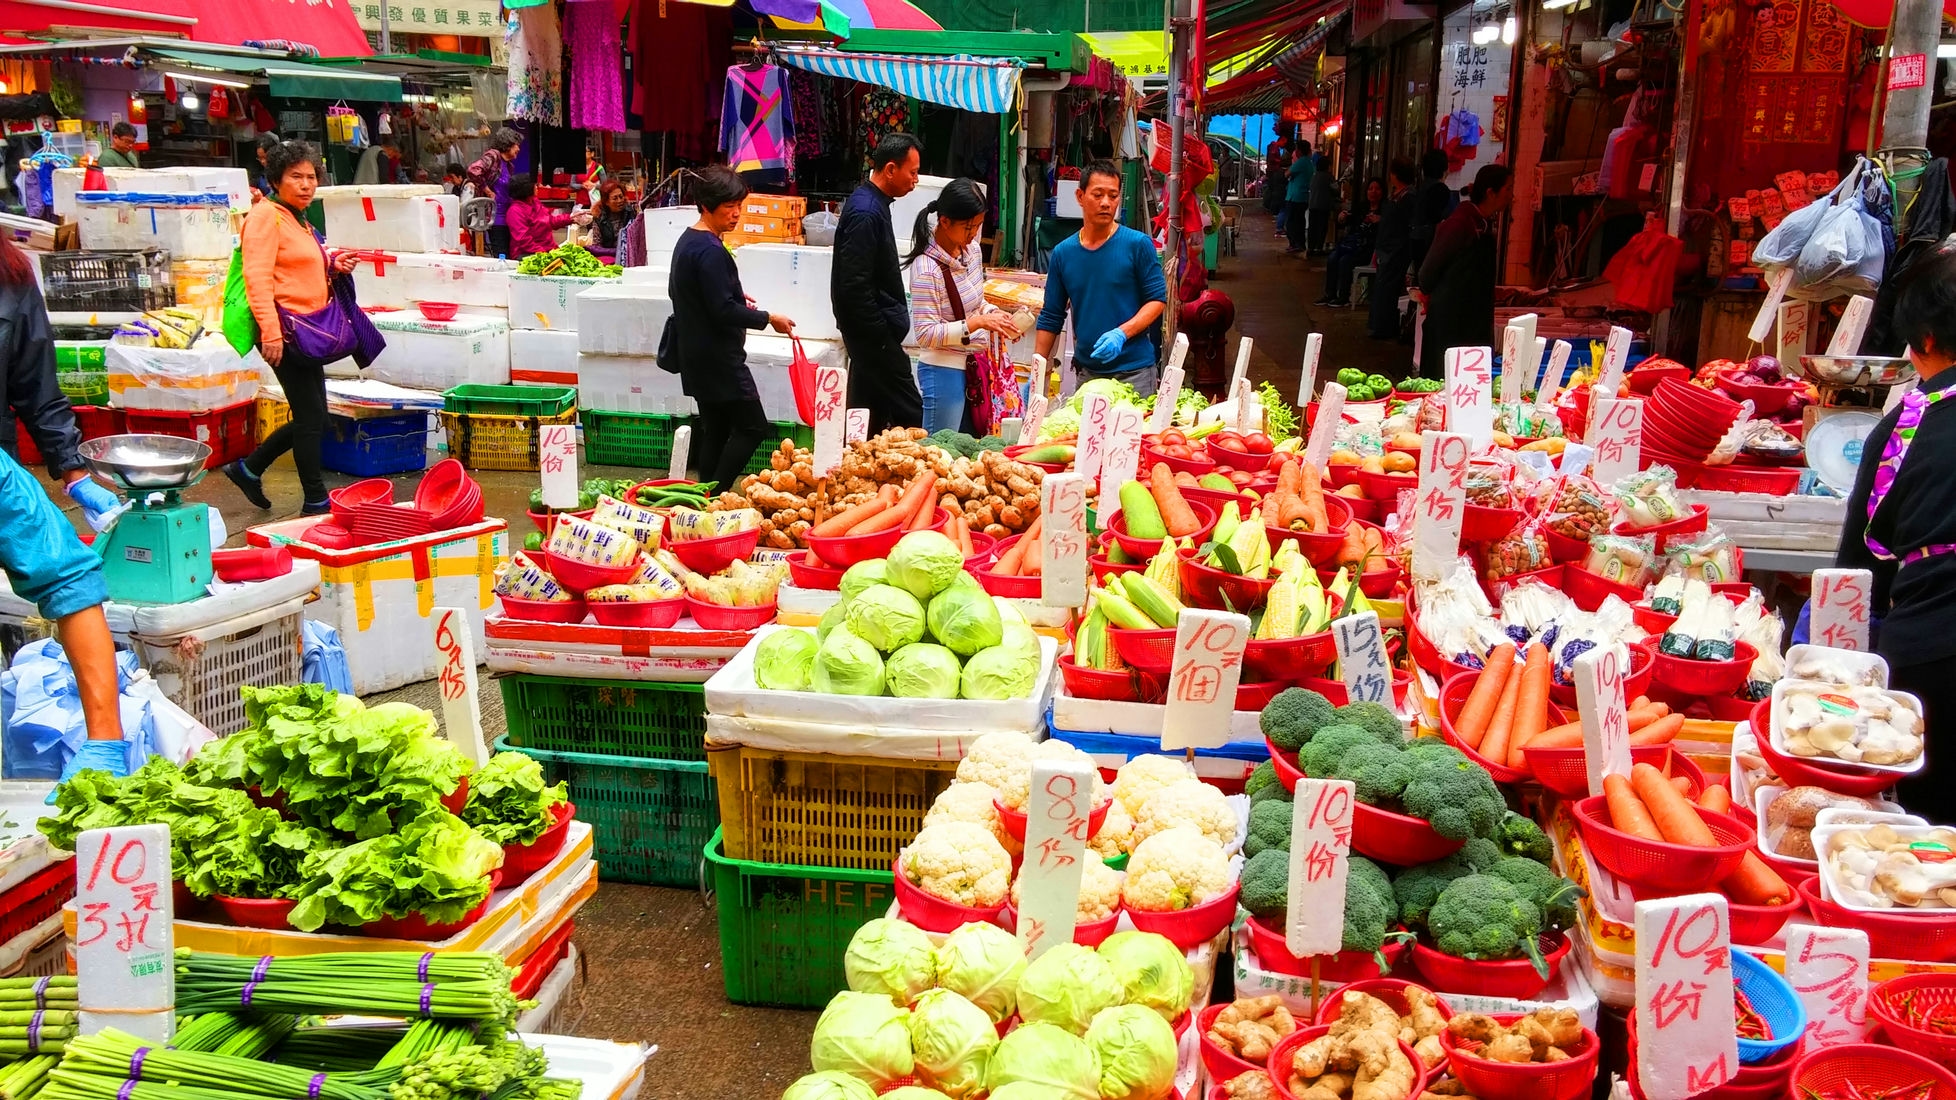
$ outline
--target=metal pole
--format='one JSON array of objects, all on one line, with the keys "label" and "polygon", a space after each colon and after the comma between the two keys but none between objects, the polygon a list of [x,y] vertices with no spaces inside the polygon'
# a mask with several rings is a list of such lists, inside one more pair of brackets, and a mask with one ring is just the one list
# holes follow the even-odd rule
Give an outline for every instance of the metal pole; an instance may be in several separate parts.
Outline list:
[{"label": "metal pole", "polygon": [[391,0],[381,0],[379,7],[379,53],[383,55],[391,54],[391,40],[389,10]]},{"label": "metal pole", "polygon": [[1167,28],[1171,44],[1166,102],[1168,110],[1165,122],[1170,128],[1170,163],[1166,181],[1166,204],[1167,226],[1163,261],[1167,287],[1165,341],[1171,345],[1178,327],[1180,262],[1183,248],[1183,234],[1180,216],[1183,156],[1186,124],[1186,91],[1182,77],[1190,55],[1191,0],[1172,0],[1172,15]]},{"label": "metal pole", "polygon": [[[1882,157],[1896,192],[1896,237],[1902,237],[1919,184],[1921,168],[1928,160],[1927,140],[1937,67],[1937,52],[1942,14],[1940,0],[1896,0],[1888,37],[1889,68],[1879,76],[1888,90],[1882,125]],[[1919,64],[1921,74],[1912,87],[1896,87],[1892,82],[1898,66],[1913,63]]]}]

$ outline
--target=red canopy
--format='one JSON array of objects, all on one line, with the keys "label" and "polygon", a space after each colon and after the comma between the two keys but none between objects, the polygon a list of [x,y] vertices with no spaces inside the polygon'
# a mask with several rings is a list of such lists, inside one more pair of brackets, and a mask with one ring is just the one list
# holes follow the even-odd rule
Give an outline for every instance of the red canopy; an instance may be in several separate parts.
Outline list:
[{"label": "red canopy", "polygon": [[[1832,0],[1833,5],[1853,24],[1872,29],[1886,29],[1892,21],[1894,5],[1893,0]],[[1956,22],[1956,0],[1944,0],[1943,6],[1944,20]]]},{"label": "red canopy", "polygon": [[183,35],[193,42],[231,45],[273,39],[314,46],[325,57],[367,56],[372,53],[349,0],[71,0],[62,0],[59,6],[34,0],[0,0],[0,29],[14,35],[48,33],[52,27],[85,27],[136,34]]}]

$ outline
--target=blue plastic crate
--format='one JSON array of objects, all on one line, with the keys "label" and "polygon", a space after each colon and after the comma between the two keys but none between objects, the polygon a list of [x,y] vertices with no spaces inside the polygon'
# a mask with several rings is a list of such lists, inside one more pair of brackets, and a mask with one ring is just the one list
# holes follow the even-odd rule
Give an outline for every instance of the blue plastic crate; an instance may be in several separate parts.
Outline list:
[{"label": "blue plastic crate", "polygon": [[427,433],[427,412],[360,418],[331,415],[321,442],[321,460],[325,469],[358,477],[376,477],[422,470],[426,467]]},{"label": "blue plastic crate", "polygon": [[[1182,756],[1180,752],[1164,754],[1159,738],[1127,734],[1072,731],[1053,726],[1050,708],[1045,716],[1050,736],[1092,755],[1105,774],[1111,777],[1113,770],[1132,758],[1143,755],[1163,755]],[[1244,780],[1256,764],[1269,759],[1268,747],[1261,739],[1231,742],[1217,748],[1199,748],[1195,750],[1197,774],[1206,781],[1230,793],[1240,792]]]}]

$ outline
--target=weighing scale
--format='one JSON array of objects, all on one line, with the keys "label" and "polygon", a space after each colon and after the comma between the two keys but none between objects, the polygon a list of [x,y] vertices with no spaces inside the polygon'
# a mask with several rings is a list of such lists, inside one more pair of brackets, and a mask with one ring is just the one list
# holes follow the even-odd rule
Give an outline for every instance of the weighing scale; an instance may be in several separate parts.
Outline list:
[{"label": "weighing scale", "polygon": [[[1805,410],[1803,422],[1807,463],[1822,483],[1844,496],[1851,491],[1859,467],[1863,444],[1880,420],[1882,407],[1875,390],[1908,382],[1915,377],[1911,363],[1902,357],[1815,354],[1800,356],[1797,364],[1784,364],[1794,374],[1812,383],[1819,397],[1818,404]],[[1843,403],[1843,394],[1864,394],[1860,402]]]},{"label": "weighing scale", "polygon": [[109,529],[98,535],[93,545],[102,560],[110,599],[124,603],[176,604],[204,597],[213,576],[209,507],[202,503],[185,503],[179,494],[203,479],[212,449],[197,440],[157,434],[123,434],[83,441],[79,451],[93,472],[123,489],[129,503]]}]

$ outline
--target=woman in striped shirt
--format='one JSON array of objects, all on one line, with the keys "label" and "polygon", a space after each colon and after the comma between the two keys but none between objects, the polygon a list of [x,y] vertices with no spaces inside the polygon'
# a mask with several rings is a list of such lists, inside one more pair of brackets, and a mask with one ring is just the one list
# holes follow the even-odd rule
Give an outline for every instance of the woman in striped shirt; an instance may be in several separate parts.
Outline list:
[{"label": "woman in striped shirt", "polygon": [[[919,215],[913,231],[913,248],[906,262],[911,265],[912,346],[918,351],[917,382],[922,398],[925,431],[962,430],[977,434],[994,425],[974,424],[967,393],[968,376],[971,358],[988,333],[997,334],[1002,344],[1021,335],[1007,314],[986,304],[983,294],[984,279],[979,241],[986,215],[986,197],[980,185],[966,177],[953,180]],[[973,396],[982,402],[991,395],[981,392]]]}]

